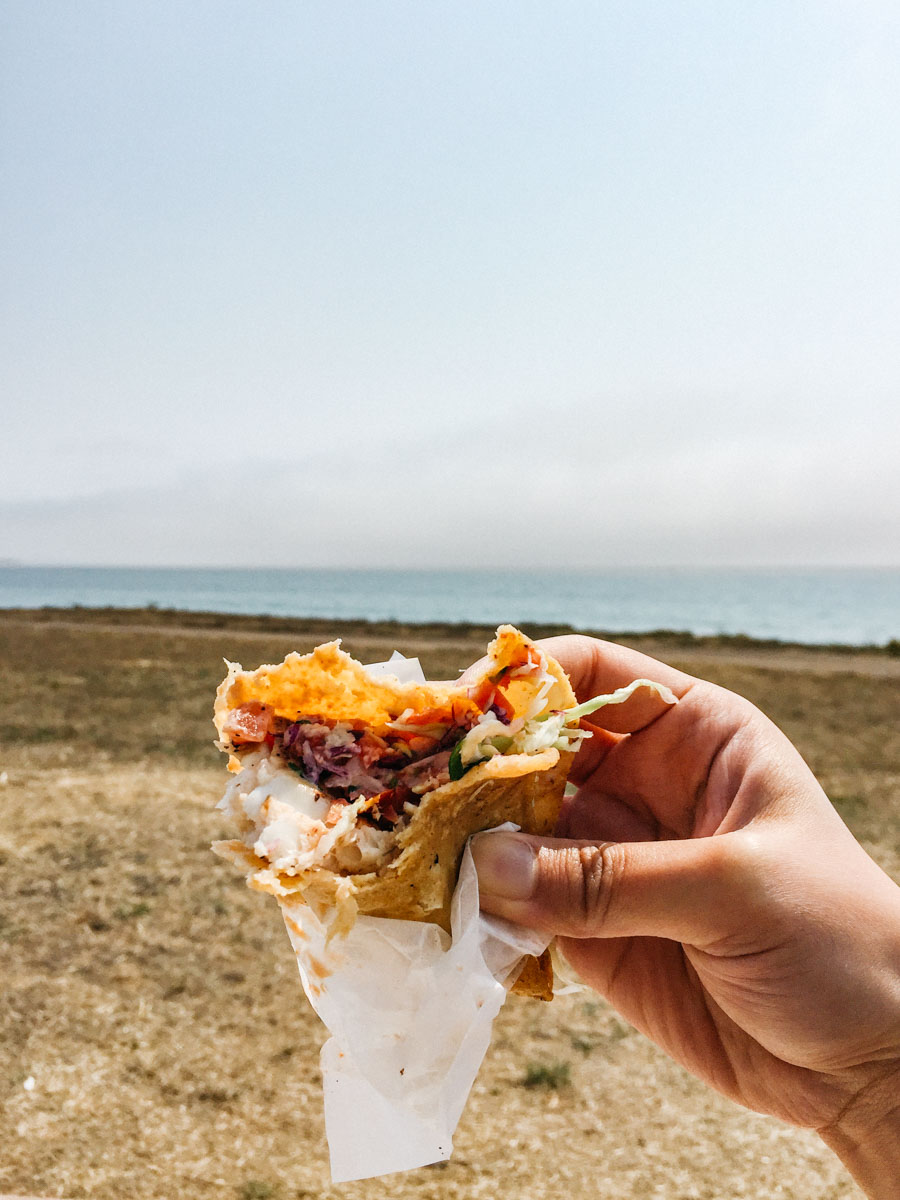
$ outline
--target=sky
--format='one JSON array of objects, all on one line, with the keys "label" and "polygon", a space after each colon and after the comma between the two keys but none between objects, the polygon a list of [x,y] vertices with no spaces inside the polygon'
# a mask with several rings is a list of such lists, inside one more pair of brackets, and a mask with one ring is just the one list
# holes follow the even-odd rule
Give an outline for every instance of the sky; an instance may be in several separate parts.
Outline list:
[{"label": "sky", "polygon": [[271,0],[256,5],[190,0],[4,0],[0,6],[0,560],[60,564],[362,566],[900,565],[900,7],[891,0],[549,2],[476,0]]}]

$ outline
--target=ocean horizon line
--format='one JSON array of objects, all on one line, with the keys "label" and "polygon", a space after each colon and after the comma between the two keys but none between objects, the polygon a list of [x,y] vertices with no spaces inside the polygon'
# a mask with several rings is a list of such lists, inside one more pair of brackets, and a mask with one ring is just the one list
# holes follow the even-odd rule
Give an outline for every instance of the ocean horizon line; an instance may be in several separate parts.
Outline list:
[{"label": "ocean horizon line", "polygon": [[0,567],[0,608],[82,607],[145,608],[151,605],[185,611],[374,621],[471,623],[496,626],[510,620],[609,631],[671,630],[706,636],[723,634],[810,644],[883,645],[900,637],[900,568],[804,567],[692,567],[468,568],[192,567]]},{"label": "ocean horizon line", "polygon": [[12,558],[0,558],[0,569],[112,571],[219,571],[236,572],[259,571],[286,572],[383,572],[415,574],[426,573],[488,573],[497,571],[590,574],[640,572],[710,572],[773,571],[784,572],[875,571],[900,572],[900,562],[783,562],[679,562],[675,563],[647,562],[588,565],[584,564],[518,563],[513,565],[503,562],[478,565],[428,564],[407,565],[399,564],[343,564],[189,563],[119,563],[87,562],[81,563],[33,562]]}]

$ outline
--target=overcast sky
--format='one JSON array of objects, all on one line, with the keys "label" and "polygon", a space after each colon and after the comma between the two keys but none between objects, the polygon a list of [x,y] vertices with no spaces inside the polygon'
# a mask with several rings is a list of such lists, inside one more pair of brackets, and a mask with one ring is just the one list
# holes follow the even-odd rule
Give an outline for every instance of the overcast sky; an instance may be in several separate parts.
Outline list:
[{"label": "overcast sky", "polygon": [[4,0],[0,33],[0,289],[0,556],[35,563],[350,565],[780,563],[900,564],[900,7],[892,0],[578,2],[387,0],[245,3]]}]

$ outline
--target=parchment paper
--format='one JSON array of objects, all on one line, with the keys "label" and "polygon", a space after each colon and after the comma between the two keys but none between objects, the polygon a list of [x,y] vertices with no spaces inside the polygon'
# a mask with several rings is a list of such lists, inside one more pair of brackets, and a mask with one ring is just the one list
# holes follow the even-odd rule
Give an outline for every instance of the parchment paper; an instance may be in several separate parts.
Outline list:
[{"label": "parchment paper", "polygon": [[[306,996],[332,1035],[321,1051],[326,1129],[333,1182],[343,1182],[407,1170],[450,1158],[453,1134],[490,1040],[492,1023],[518,973],[524,955],[540,955],[549,939],[479,912],[477,876],[468,846],[463,858],[451,912],[452,938],[434,924],[360,916],[348,936],[327,941],[327,928],[306,904],[281,902]],[[419,663],[395,654],[391,662],[367,667],[372,674],[391,672],[402,679],[424,680]]]}]

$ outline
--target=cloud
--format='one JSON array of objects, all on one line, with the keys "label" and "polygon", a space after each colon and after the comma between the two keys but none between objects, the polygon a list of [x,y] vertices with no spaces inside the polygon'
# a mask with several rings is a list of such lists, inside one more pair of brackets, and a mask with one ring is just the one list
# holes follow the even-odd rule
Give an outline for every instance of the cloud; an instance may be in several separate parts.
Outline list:
[{"label": "cloud", "polygon": [[288,455],[231,462],[216,470],[185,471],[166,485],[107,489],[85,498],[0,504],[0,555],[28,562],[218,565],[426,566],[619,565],[646,563],[896,563],[896,514],[900,500],[893,450],[897,440],[882,428],[811,429],[809,422],[774,440],[763,428],[735,431],[730,421],[649,420],[649,412],[625,414],[617,423],[600,411],[561,416],[535,407],[514,419],[507,413],[405,436],[388,426],[379,442],[307,450],[297,462]]}]

